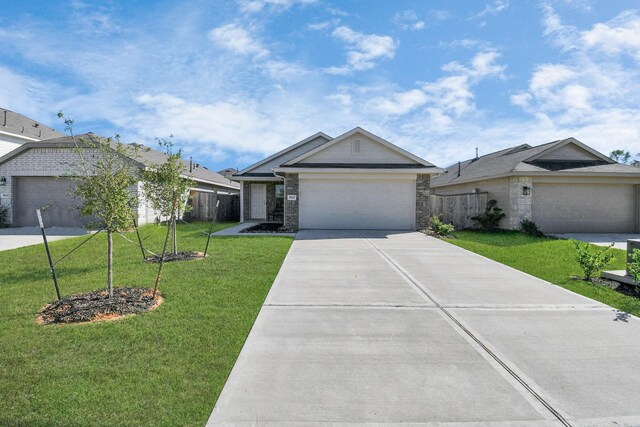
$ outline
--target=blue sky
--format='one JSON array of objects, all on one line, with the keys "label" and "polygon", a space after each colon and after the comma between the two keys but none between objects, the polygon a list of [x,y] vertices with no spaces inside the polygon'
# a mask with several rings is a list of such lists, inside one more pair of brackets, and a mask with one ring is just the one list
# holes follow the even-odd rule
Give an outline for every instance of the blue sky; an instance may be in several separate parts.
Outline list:
[{"label": "blue sky", "polygon": [[60,110],[76,120],[76,132],[92,131],[107,136],[119,133],[125,141],[153,145],[154,138],[172,135],[187,156],[192,155],[209,168],[243,167],[319,131],[336,136],[358,125],[442,167],[473,156],[477,146],[481,154],[521,143],[537,144],[573,136],[605,153],[619,147],[640,153],[640,14],[638,1],[557,0],[373,1],[287,0],[171,1],[58,1],[6,0],[0,13],[0,105],[63,130],[55,114]]}]

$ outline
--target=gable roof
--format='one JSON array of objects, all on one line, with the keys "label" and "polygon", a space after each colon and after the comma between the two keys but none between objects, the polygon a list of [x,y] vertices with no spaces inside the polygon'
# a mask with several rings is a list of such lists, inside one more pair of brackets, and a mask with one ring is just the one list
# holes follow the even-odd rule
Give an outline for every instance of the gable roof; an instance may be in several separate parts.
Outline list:
[{"label": "gable roof", "polygon": [[65,135],[41,123],[23,115],[7,109],[0,108],[0,132],[1,132],[24,138],[28,140],[43,140],[53,138],[57,138]]},{"label": "gable roof", "polygon": [[[280,164],[281,164],[291,159],[295,154],[291,155],[290,153],[296,149],[305,145],[319,138],[322,138],[330,142],[333,138],[322,132],[317,132],[317,133],[306,138],[276,153],[237,172],[233,176],[237,177],[243,175],[250,173],[253,170],[273,160],[280,158],[281,160]],[[308,149],[311,150],[313,146]]]},{"label": "gable roof", "polygon": [[360,127],[357,127],[337,137],[326,143],[292,159],[291,159],[281,166],[291,166],[297,163],[299,163],[313,155],[329,148],[349,138],[358,133],[362,134],[374,141],[399,154],[409,159],[422,166],[426,167],[435,168],[434,165],[419,157],[371,133]]},{"label": "gable roof", "polygon": [[[498,151],[476,158],[466,160],[447,167],[444,172],[432,179],[432,186],[437,187],[525,173],[548,173],[561,171],[565,173],[635,173],[640,174],[640,169],[632,166],[618,165],[615,161],[574,138],[570,137],[533,147],[526,144],[519,145]],[[553,152],[571,144],[572,144],[593,156],[594,160],[553,159]],[[545,160],[541,160],[544,156]]]},{"label": "gable roof", "polygon": [[[25,151],[34,148],[71,148],[76,146],[78,141],[85,140],[96,142],[96,135],[90,132],[75,137],[65,136],[44,141],[37,141],[25,143],[4,156],[0,158],[0,165],[3,163]],[[189,162],[183,159],[186,170],[184,175],[199,182],[217,185],[232,189],[239,189],[239,184],[228,179],[223,176],[204,167],[197,167],[189,171]],[[141,144],[128,144],[132,149],[138,147],[137,157],[131,159],[140,167],[147,167],[153,164],[165,163],[167,155],[160,151],[152,149]],[[111,141],[111,143],[114,147],[117,141]]]}]

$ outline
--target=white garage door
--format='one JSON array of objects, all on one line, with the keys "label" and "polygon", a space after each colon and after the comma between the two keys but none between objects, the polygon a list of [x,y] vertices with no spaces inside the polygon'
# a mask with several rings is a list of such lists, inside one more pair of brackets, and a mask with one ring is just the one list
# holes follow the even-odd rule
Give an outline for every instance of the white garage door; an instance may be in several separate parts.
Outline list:
[{"label": "white garage door", "polygon": [[300,180],[299,225],[301,229],[390,229],[406,230],[415,228],[415,180],[358,180],[352,179],[330,180],[303,179]]},{"label": "white garage door", "polygon": [[532,220],[545,232],[568,233],[572,232],[585,233],[630,233],[635,232],[635,189],[633,185],[577,184],[562,184],[534,183],[533,188]]}]

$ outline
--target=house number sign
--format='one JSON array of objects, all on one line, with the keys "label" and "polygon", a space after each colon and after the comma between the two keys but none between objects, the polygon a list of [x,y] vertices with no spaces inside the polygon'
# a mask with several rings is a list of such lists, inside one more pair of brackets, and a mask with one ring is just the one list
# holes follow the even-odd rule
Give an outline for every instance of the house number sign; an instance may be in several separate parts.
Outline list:
[{"label": "house number sign", "polygon": [[290,201],[296,201],[297,199],[297,195],[287,195],[287,200]]}]

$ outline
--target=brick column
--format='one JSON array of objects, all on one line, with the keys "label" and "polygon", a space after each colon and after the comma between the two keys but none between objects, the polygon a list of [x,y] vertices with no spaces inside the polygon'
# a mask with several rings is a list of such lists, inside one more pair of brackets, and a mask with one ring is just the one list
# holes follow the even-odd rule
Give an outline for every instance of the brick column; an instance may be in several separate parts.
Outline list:
[{"label": "brick column", "polygon": [[242,181],[241,183],[243,191],[242,190],[243,204],[243,219],[245,222],[251,219],[250,216],[250,182]]},{"label": "brick column", "polygon": [[425,229],[428,225],[431,214],[430,203],[431,188],[430,185],[430,174],[418,174],[416,182],[416,229],[420,230]]},{"label": "brick column", "polygon": [[[509,205],[505,221],[509,229],[519,229],[521,221],[525,219],[530,220],[532,219],[532,195],[534,191],[531,178],[527,177],[511,177],[509,181]],[[523,188],[527,186],[530,190],[528,195],[523,195]],[[506,207],[500,207],[504,209]]]},{"label": "brick column", "polygon": [[[299,201],[300,197],[299,192],[299,179],[298,174],[291,174],[287,173],[285,176],[284,186],[285,184],[285,197],[284,220],[284,226],[294,231],[298,231],[299,221]],[[289,200],[289,195],[296,196],[296,200]]]}]

